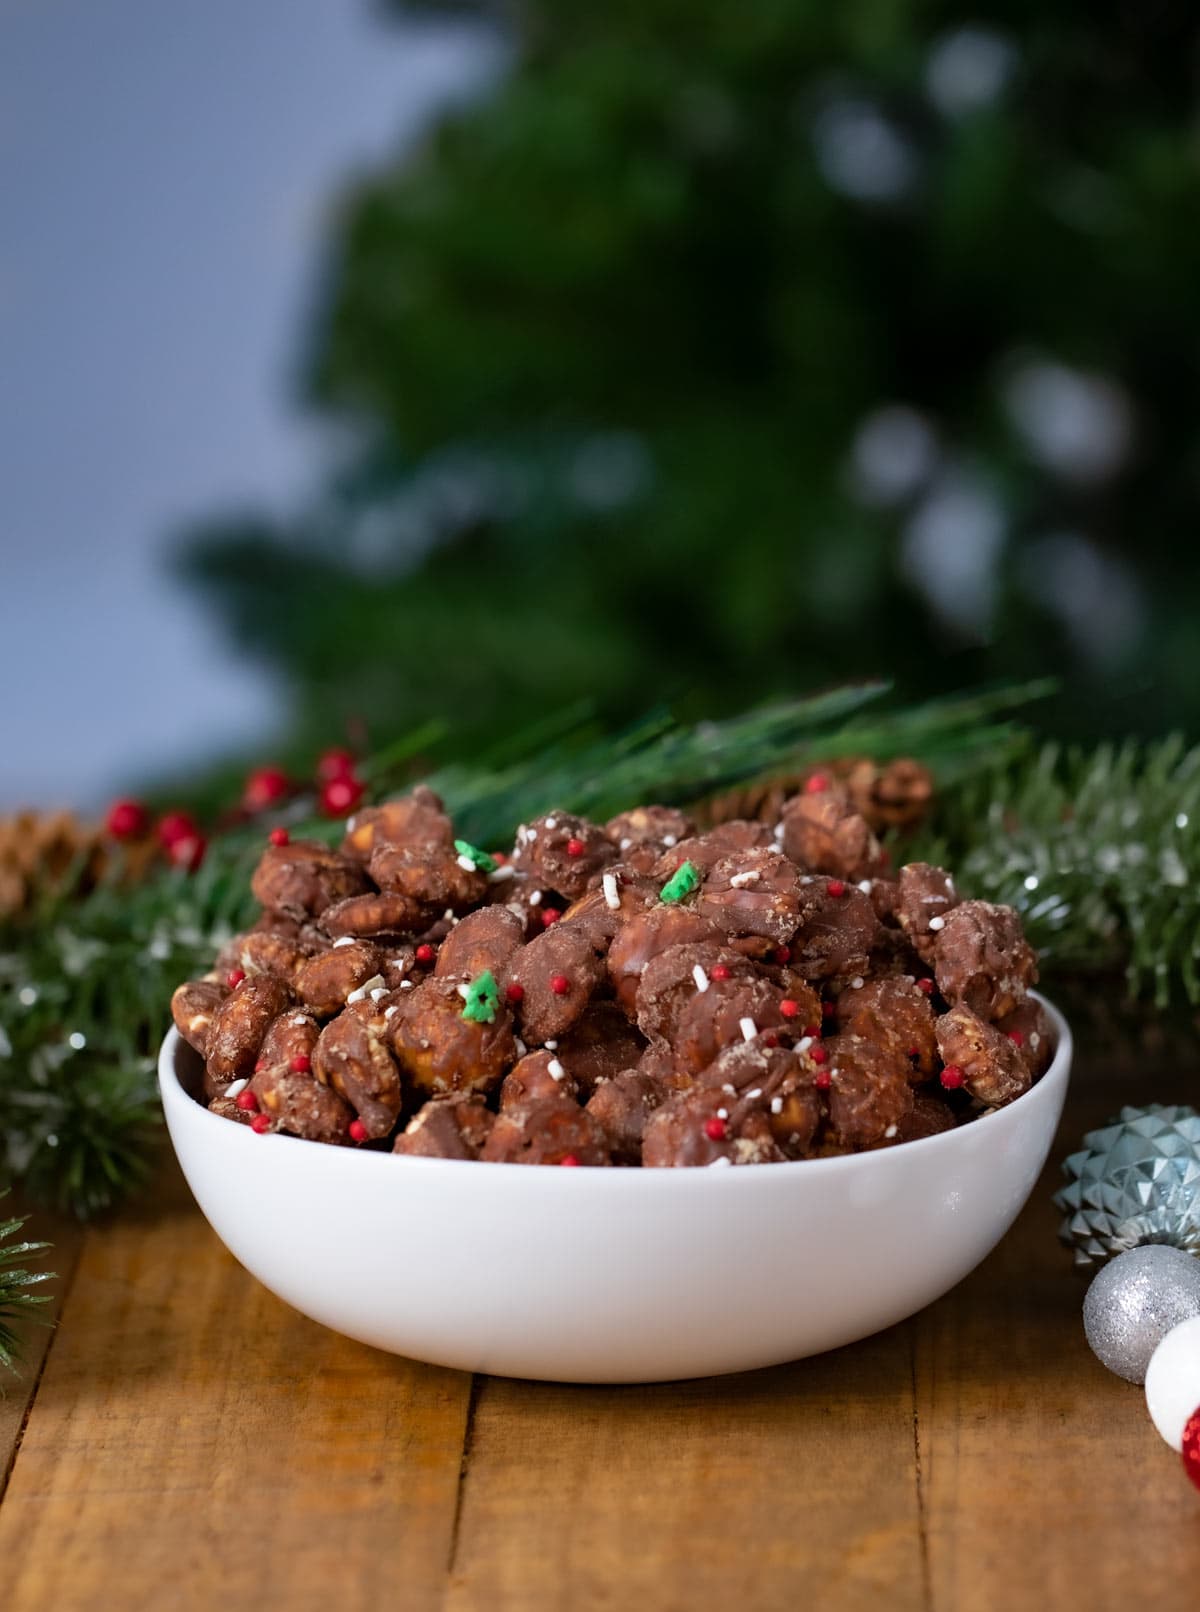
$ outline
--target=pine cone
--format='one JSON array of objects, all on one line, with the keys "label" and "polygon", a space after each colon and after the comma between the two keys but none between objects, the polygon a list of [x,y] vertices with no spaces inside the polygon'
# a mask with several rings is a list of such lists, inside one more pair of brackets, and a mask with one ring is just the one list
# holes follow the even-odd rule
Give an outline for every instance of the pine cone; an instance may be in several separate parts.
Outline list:
[{"label": "pine cone", "polygon": [[749,783],[712,798],[699,814],[708,826],[738,818],[754,818],[770,822],[778,820],[784,801],[801,790],[809,777],[818,772],[830,773],[844,785],[853,804],[876,833],[889,828],[912,828],[924,818],[932,803],[934,780],[930,770],[913,758],[897,758],[882,765],[862,756],[813,764],[798,773],[786,777]]},{"label": "pine cone", "polygon": [[132,880],[141,876],[158,853],[153,839],[115,849],[99,824],[83,823],[68,811],[46,812],[24,811],[0,821],[0,918],[14,916],[30,908],[38,899],[60,893],[67,883],[80,896],[92,889],[117,855],[121,858],[123,873]]}]

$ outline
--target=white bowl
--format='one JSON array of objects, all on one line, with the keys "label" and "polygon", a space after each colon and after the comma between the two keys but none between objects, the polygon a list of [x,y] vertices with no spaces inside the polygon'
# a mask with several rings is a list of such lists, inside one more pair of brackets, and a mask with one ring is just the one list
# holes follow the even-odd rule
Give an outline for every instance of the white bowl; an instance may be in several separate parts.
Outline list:
[{"label": "white bowl", "polygon": [[1062,1015],[1046,1003],[1057,1038],[1057,1054],[1044,1078],[1014,1104],[956,1130],[882,1151],[828,1159],[724,1169],[560,1169],[405,1157],[330,1147],[252,1130],[211,1114],[193,1099],[201,1062],[173,1030],[163,1043],[158,1073],[166,1120],[184,1174],[210,1224],[237,1259],[279,1297],[324,1325],[381,1349],[464,1370],[561,1381],[635,1382],[728,1373],[796,1359],[857,1340],[913,1314],[957,1283],[994,1248],[1028,1198],[1045,1162],[1063,1106],[1073,1048]]}]

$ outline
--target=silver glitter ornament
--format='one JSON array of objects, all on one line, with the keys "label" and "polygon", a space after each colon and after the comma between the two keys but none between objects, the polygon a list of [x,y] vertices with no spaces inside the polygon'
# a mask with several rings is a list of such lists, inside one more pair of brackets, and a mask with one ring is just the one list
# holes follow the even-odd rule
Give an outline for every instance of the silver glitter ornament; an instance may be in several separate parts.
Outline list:
[{"label": "silver glitter ornament", "polygon": [[1093,1269],[1118,1254],[1149,1244],[1165,1244],[1200,1256],[1200,1114],[1188,1107],[1152,1105],[1144,1108],[1124,1107],[1115,1122],[1085,1135],[1083,1149],[1067,1158],[1063,1167],[1069,1183],[1054,1196],[1056,1205],[1067,1212],[1059,1232],[1060,1240],[1073,1247],[1076,1266]]},{"label": "silver glitter ornament", "polygon": [[1118,1255],[1100,1271],[1089,1286],[1083,1305],[1083,1321],[1088,1342],[1096,1356],[1112,1371],[1134,1383],[1143,1384],[1151,1356],[1168,1331],[1181,1322],[1200,1316],[1200,1260],[1172,1246],[1148,1245]]}]

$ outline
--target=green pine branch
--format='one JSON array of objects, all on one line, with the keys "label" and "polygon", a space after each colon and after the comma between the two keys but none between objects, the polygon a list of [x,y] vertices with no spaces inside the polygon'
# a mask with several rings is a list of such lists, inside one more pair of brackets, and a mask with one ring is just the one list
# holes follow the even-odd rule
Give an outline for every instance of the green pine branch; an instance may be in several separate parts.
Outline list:
[{"label": "green pine branch", "polygon": [[20,1356],[20,1342],[17,1330],[17,1324],[38,1318],[39,1307],[49,1302],[48,1297],[33,1290],[50,1278],[50,1273],[29,1271],[20,1263],[32,1255],[43,1251],[51,1245],[38,1241],[12,1241],[25,1224],[25,1218],[16,1217],[0,1221],[0,1367],[15,1373]]}]

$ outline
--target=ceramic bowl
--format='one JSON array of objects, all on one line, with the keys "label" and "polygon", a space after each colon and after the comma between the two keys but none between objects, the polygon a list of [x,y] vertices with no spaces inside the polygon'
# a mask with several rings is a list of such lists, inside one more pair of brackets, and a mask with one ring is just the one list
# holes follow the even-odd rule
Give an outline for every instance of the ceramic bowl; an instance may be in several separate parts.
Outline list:
[{"label": "ceramic bowl", "polygon": [[949,1133],[858,1156],[726,1169],[560,1169],[415,1158],[337,1148],[252,1130],[211,1114],[193,1098],[201,1073],[199,1057],[172,1031],[163,1044],[158,1072],[167,1124],[181,1167],[204,1214],[236,1259],[279,1297],[322,1324],[381,1349],[464,1370],[570,1382],[636,1382],[728,1373],[793,1360],[857,1340],[915,1313],[964,1278],[1000,1240],[1030,1195],[1049,1151],[1063,1105],[1072,1054],[1070,1029],[1048,1003],[1058,1049],[1047,1075],[1015,1103]]}]

